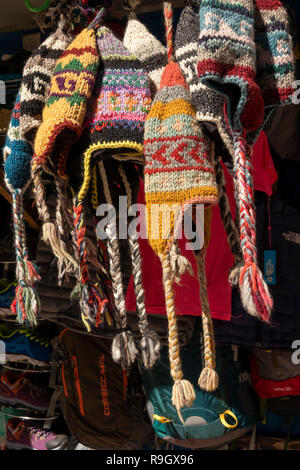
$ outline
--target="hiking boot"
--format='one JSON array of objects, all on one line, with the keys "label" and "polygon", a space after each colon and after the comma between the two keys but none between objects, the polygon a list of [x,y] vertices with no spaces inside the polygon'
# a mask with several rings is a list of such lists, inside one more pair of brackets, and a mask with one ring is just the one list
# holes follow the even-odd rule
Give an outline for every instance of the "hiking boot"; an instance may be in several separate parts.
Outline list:
[{"label": "hiking boot", "polygon": [[67,447],[68,439],[66,435],[57,435],[51,431],[45,430],[15,418],[12,418],[7,423],[7,442],[6,446],[8,450],[13,449],[17,450],[21,449],[42,450],[63,450]]},{"label": "hiking boot", "polygon": [[7,371],[5,371],[0,378],[0,403],[3,404],[12,406],[17,405],[23,405],[36,410],[47,411],[51,397],[51,394],[49,390],[38,386],[31,382],[30,377],[26,374],[21,374],[16,376]]}]

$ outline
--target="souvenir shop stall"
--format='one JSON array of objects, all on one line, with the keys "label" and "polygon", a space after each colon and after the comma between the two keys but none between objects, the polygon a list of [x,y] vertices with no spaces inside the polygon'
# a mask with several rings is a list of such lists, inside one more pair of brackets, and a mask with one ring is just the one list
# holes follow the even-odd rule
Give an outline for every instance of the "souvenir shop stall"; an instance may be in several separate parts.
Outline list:
[{"label": "souvenir shop stall", "polygon": [[0,21],[0,137],[1,155],[0,182],[0,450],[142,450],[147,453],[156,450],[300,450],[300,80],[299,57],[300,8],[297,0],[10,0],[2,10]]}]

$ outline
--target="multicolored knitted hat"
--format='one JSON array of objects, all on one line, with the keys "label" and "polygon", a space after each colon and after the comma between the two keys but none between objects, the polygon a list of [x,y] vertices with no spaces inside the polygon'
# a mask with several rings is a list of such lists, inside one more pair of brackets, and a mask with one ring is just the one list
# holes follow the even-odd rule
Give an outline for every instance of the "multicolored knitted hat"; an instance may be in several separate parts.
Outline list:
[{"label": "multicolored knitted hat", "polygon": [[[175,239],[177,230],[181,224],[183,214],[188,205],[203,204],[210,206],[218,203],[218,194],[213,165],[212,146],[204,134],[196,119],[196,112],[191,102],[189,91],[179,66],[173,59],[172,26],[172,8],[170,2],[164,2],[164,8],[167,36],[167,44],[168,64],[163,73],[160,88],[153,102],[145,127],[145,154],[146,158],[145,177],[145,196],[147,212],[147,221],[149,242],[156,254],[161,258],[167,315],[169,323],[169,343],[171,374],[174,381],[172,401],[180,416],[180,409],[184,406],[191,406],[195,397],[194,389],[189,381],[183,380],[183,375],[180,357],[174,301],[173,280],[179,278],[189,266],[188,262],[180,253]],[[204,388],[215,389],[218,383],[216,371],[207,367],[202,372],[199,379],[199,385]],[[170,223],[166,231],[162,220],[165,215],[169,217]]]},{"label": "multicolored knitted hat", "polygon": [[[188,6],[182,12],[176,29],[174,47],[175,45],[175,55],[185,79],[189,87],[193,103],[196,109],[198,121],[204,124],[209,123],[208,132],[212,123],[219,134],[217,139],[213,135],[216,145],[216,154],[222,155],[223,159],[232,161],[234,153],[232,132],[228,126],[225,114],[225,98],[219,93],[213,89],[208,87],[200,81],[197,72],[198,40],[200,31],[199,18],[198,13]],[[225,155],[228,151],[229,157]]]},{"label": "multicolored knitted hat", "polygon": [[[151,105],[150,83],[148,75],[140,63],[113,34],[109,28],[102,26],[97,33],[97,44],[101,60],[102,69],[98,76],[95,94],[85,123],[86,133],[89,143],[83,157],[83,182],[74,202],[74,216],[76,241],[80,263],[80,275],[82,296],[80,302],[82,317],[88,327],[100,311],[94,286],[87,282],[87,271],[84,234],[84,213],[83,206],[93,183],[95,166],[97,162],[106,202],[111,204],[112,200],[110,182],[106,172],[104,161],[109,158],[114,160],[120,171],[128,199],[132,198],[132,192],[122,165],[126,162],[144,164],[143,145],[144,124]],[[115,317],[119,331],[112,344],[112,352],[114,360],[120,363],[125,370],[136,360],[138,352],[132,334],[127,327],[126,307],[120,265],[120,252],[117,238],[112,225],[107,226],[108,239],[107,243],[110,265],[110,270],[116,310]],[[133,276],[137,299],[137,311],[140,318],[142,356],[145,367],[152,367],[159,354],[159,344],[157,336],[148,329],[145,310],[141,273],[141,264],[138,241],[130,236],[129,245],[133,268]]]},{"label": "multicolored knitted hat", "polygon": [[213,0],[201,0],[199,12],[200,22],[200,31],[198,43],[198,74],[203,83],[214,88],[225,96],[227,101],[227,112],[229,123],[233,132],[237,131],[253,131],[261,127],[264,117],[264,104],[261,92],[256,82],[255,12],[253,0],[221,0],[217,2]]},{"label": "multicolored knitted hat", "polygon": [[[99,66],[99,55],[96,43],[96,28],[103,14],[103,10],[101,10],[91,25],[80,33],[62,54],[55,67],[51,82],[49,94],[43,113],[42,123],[37,132],[35,142],[35,154],[32,164],[32,176],[34,184],[36,202],[40,217],[43,222],[43,239],[49,243],[58,260],[59,276],[63,276],[65,272],[70,273],[77,269],[77,262],[69,252],[61,235],[63,228],[59,229],[59,221],[55,224],[50,219],[49,211],[45,202],[45,190],[41,178],[42,171],[46,171],[58,179],[65,180],[66,176],[65,166],[67,157],[72,144],[79,138],[83,131],[83,126],[86,115],[88,101],[92,95]],[[58,198],[60,202],[65,195],[60,192]],[[63,184],[60,188],[67,188]]]},{"label": "multicolored knitted hat", "polygon": [[167,63],[166,49],[156,37],[151,34],[145,26],[141,23],[132,11],[128,17],[128,21],[123,40],[124,46],[134,55],[139,59],[147,71],[151,80],[152,90],[152,96],[154,96],[160,85],[162,74]]},{"label": "multicolored knitted hat", "polygon": [[20,112],[21,110],[20,121],[20,128],[21,138],[33,144],[35,135],[42,121],[42,112],[49,92],[51,79],[57,61],[70,43],[72,42],[73,38],[71,34],[64,31],[66,27],[64,18],[62,15],[57,30],[48,37],[31,56],[27,61],[23,71]]},{"label": "multicolored knitted hat", "polygon": [[17,319],[19,323],[28,323],[32,326],[36,325],[40,304],[34,285],[40,278],[34,264],[29,261],[26,245],[26,237],[23,206],[23,195],[30,182],[30,164],[32,156],[32,148],[30,144],[23,140],[20,136],[20,91],[16,99],[3,151],[5,180],[8,189],[12,195],[13,225],[14,229],[16,253],[16,275],[18,283],[15,294],[15,299],[11,306],[12,312],[17,315]]}]

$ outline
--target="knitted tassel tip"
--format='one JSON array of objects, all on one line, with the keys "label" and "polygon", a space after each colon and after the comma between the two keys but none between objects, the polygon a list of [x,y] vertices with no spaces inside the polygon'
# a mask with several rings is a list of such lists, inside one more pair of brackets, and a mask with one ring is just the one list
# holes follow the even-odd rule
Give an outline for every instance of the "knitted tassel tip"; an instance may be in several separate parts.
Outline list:
[{"label": "knitted tassel tip", "polygon": [[267,323],[269,323],[273,305],[273,301],[266,283],[263,278],[262,274],[256,263],[250,262],[245,264],[240,273],[240,278],[239,282],[240,286],[241,299],[244,307],[250,315],[258,318]]},{"label": "knitted tassel tip", "polygon": [[184,380],[176,380],[173,386],[172,393],[172,404],[176,409],[181,420],[183,422],[182,416],[181,415],[180,410],[185,407],[191,407],[196,397],[196,395],[192,384],[188,380],[182,379]]},{"label": "knitted tassel tip", "polygon": [[13,314],[17,316],[17,320],[19,324],[28,324],[33,327],[37,325],[37,321],[38,315],[40,311],[40,301],[35,289],[31,286],[27,285],[21,281],[15,292],[15,298],[11,306],[11,310]]},{"label": "knitted tassel tip", "polygon": [[127,369],[135,362],[138,355],[138,350],[137,350],[133,336],[131,332],[128,330],[117,334],[114,339],[112,345],[112,357],[115,362],[120,364],[123,370]]},{"label": "knitted tassel tip", "polygon": [[239,285],[239,281],[241,268],[239,266],[235,266],[231,271],[229,277],[229,282],[232,287],[235,287]]},{"label": "knitted tassel tip", "polygon": [[155,363],[158,359],[160,355],[160,343],[158,335],[155,331],[150,331],[143,336],[140,342],[140,347],[142,355],[143,364],[146,369],[149,369],[153,367]]},{"label": "knitted tassel tip", "polygon": [[199,387],[204,390],[208,392],[212,392],[216,390],[218,388],[219,384],[219,379],[218,374],[215,369],[214,369],[210,367],[205,367],[202,371],[199,378],[198,383]]}]

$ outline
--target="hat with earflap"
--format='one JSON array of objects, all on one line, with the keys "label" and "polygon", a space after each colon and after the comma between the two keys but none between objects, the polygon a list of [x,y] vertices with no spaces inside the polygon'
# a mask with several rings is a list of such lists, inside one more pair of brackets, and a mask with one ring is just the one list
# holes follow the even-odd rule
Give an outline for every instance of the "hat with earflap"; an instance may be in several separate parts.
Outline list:
[{"label": "hat with earflap", "polygon": [[[49,174],[55,179],[66,180],[65,167],[67,156],[72,145],[81,136],[86,115],[88,101],[92,94],[99,66],[99,56],[96,44],[96,30],[103,14],[103,9],[101,9],[92,23],[77,36],[62,54],[56,64],[52,77],[48,97],[42,115],[42,122],[37,132],[34,145],[35,154],[32,163],[32,176],[36,202],[40,217],[43,223],[43,238],[51,247],[58,261],[59,277],[62,277],[65,272],[72,273],[77,269],[77,263],[73,256],[69,253],[57,227],[58,223],[51,220],[49,210],[46,203],[46,192],[42,180],[43,171]],[[58,194],[58,198],[62,200],[63,194]]]},{"label": "hat with earflap", "polygon": [[154,96],[160,85],[162,74],[167,63],[166,49],[156,37],[150,33],[150,32],[139,20],[134,12],[130,12],[123,40],[124,46],[134,55],[139,59],[147,71],[151,81],[152,95]]},{"label": "hat with earflap", "polygon": [[254,196],[252,172],[252,150],[246,138],[248,132],[256,132],[264,122],[264,103],[260,88],[256,82],[255,10],[253,0],[241,0],[237,2],[233,0],[221,0],[216,3],[212,0],[201,0],[199,12],[200,22],[200,31],[198,45],[198,74],[201,82],[223,94],[226,100],[226,110],[228,121],[232,131],[234,140],[234,172],[235,190],[239,212],[240,238],[242,257],[242,264],[234,269],[231,274],[231,282],[235,284],[239,283],[242,302],[249,314],[268,322],[272,311],[273,303],[269,290],[258,265],[256,242],[256,230]]},{"label": "hat with earflap", "polygon": [[[189,205],[202,204],[208,207],[218,203],[218,192],[213,165],[213,146],[203,132],[197,121],[195,108],[192,104],[190,93],[179,66],[174,60],[172,37],[172,8],[170,2],[164,2],[164,11],[166,27],[168,63],[163,73],[160,86],[152,105],[145,127],[145,154],[146,158],[145,177],[145,193],[148,236],[151,247],[160,258],[162,265],[164,290],[169,329],[170,370],[174,381],[172,397],[172,403],[180,415],[180,409],[185,406],[191,406],[195,398],[195,394],[192,384],[183,378],[178,337],[174,299],[173,280],[179,280],[184,271],[191,269],[189,263],[180,253],[176,240],[177,230],[181,225],[185,210]],[[170,223],[167,228],[162,220],[168,215]],[[213,369],[211,377],[217,374]],[[217,385],[216,379],[213,385]]]},{"label": "hat with earflap", "polygon": [[68,46],[73,41],[73,37],[67,30],[67,23],[65,18],[62,14],[57,29],[51,34],[47,38],[32,54],[27,61],[23,70],[22,85],[20,103],[20,134],[22,138],[33,144],[36,133],[42,121],[42,114],[50,87],[51,80],[56,63]]},{"label": "hat with earflap", "polygon": [[197,118],[200,124],[204,127],[214,140],[216,145],[216,153],[223,156],[223,160],[231,162],[234,154],[233,145],[233,137],[231,129],[228,125],[225,113],[225,98],[215,90],[207,86],[199,81],[197,69],[198,53],[198,41],[200,30],[199,17],[198,12],[188,5],[181,13],[176,30],[174,43],[175,55],[190,91],[193,104],[196,108]]},{"label": "hat with earflap", "polygon": [[23,196],[30,183],[30,164],[32,156],[32,149],[31,145],[20,137],[20,92],[19,90],[13,110],[3,150],[4,170],[4,177],[6,185],[12,196],[12,204],[13,226],[15,239],[16,259],[16,276],[18,284],[15,293],[15,299],[11,306],[12,313],[17,315],[17,319],[19,323],[27,323],[34,327],[37,323],[37,319],[40,308],[40,302],[35,288],[35,284],[40,278],[36,267],[29,259],[26,243],[26,234],[24,218],[23,201]]},{"label": "hat with earflap", "polygon": [[[86,150],[83,155],[83,177],[81,186],[74,200],[74,224],[81,227],[80,231],[76,228],[75,233],[84,235],[84,206],[90,193],[96,167],[103,188],[104,202],[112,204],[112,193],[110,177],[105,164],[106,160],[111,160],[120,173],[120,177],[128,199],[132,199],[132,188],[124,170],[126,163],[144,165],[144,124],[151,105],[150,83],[148,75],[140,62],[107,27],[101,26],[97,33],[97,45],[101,61],[101,70],[97,78],[94,96],[91,101],[90,111],[86,117],[85,128]],[[121,270],[119,242],[112,221],[107,228],[107,245],[115,306],[115,319],[119,331],[113,340],[112,349],[113,359],[121,364],[124,370],[137,360],[138,353],[132,333],[127,327],[127,316]],[[137,310],[141,335],[140,344],[144,366],[151,368],[159,354],[159,343],[156,333],[149,331],[145,310],[141,271],[141,262],[137,238],[133,236],[129,240],[129,248],[133,269],[133,277],[137,300]],[[86,258],[84,254],[84,236],[76,236],[76,241],[81,269],[86,271]],[[82,317],[93,318],[94,303],[90,295],[90,302],[81,303]],[[91,288],[81,275],[81,284],[83,291],[87,293]]]}]

